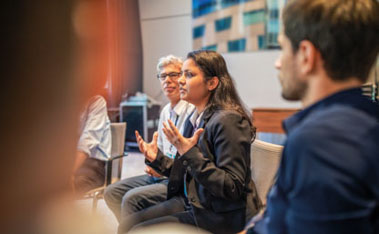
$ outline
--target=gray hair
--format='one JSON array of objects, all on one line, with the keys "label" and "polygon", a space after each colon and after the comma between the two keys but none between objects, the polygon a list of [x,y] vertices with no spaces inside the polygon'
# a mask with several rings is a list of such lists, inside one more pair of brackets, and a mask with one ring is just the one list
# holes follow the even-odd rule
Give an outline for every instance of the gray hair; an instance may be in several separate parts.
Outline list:
[{"label": "gray hair", "polygon": [[182,59],[180,57],[176,57],[176,56],[169,54],[171,55],[165,56],[160,58],[157,65],[157,71],[158,73],[165,67],[172,64],[176,66],[177,66],[181,67],[183,63]]}]

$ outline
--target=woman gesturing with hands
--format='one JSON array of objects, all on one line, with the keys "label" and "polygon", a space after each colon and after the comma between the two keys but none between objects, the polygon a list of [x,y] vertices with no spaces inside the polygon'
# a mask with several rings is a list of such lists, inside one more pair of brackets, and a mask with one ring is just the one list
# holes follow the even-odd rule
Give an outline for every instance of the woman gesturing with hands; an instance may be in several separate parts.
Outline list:
[{"label": "woman gesturing with hands", "polygon": [[196,145],[199,138],[204,129],[201,128],[196,130],[193,136],[189,138],[184,137],[179,131],[171,120],[168,120],[168,124],[164,123],[163,124],[164,126],[163,131],[170,143],[174,145],[180,155],[184,154],[186,152],[194,146]]},{"label": "woman gesturing with hands", "polygon": [[140,149],[150,163],[146,163],[159,173],[169,177],[167,196],[168,200],[162,203],[146,209],[143,215],[144,221],[137,224],[133,228],[166,222],[176,222],[197,226],[213,233],[236,233],[244,229],[245,223],[259,211],[261,205],[254,184],[251,179],[250,160],[250,146],[255,134],[255,129],[252,124],[249,116],[243,107],[237,93],[223,57],[215,51],[200,50],[188,53],[187,57],[182,67],[182,76],[178,79],[180,94],[180,98],[194,105],[196,110],[186,120],[183,134],[181,134],[171,121],[164,123],[163,131],[169,142],[176,147],[177,153],[174,159],[165,157],[155,145],[154,140],[149,144],[144,142],[141,137],[137,136]]}]

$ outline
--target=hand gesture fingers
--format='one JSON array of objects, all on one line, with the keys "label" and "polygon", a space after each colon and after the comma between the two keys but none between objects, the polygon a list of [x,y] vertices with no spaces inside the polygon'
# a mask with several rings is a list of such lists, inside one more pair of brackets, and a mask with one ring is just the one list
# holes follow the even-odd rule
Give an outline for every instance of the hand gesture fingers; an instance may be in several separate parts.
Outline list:
[{"label": "hand gesture fingers", "polygon": [[186,138],[181,135],[179,131],[176,127],[171,120],[168,120],[168,123],[163,123],[164,126],[163,131],[167,138],[169,142],[175,146],[181,156],[183,154],[186,152],[195,145],[196,145],[198,141],[201,134],[203,133],[204,129],[198,129],[191,138]]},{"label": "hand gesture fingers", "polygon": [[204,130],[205,129],[201,128],[197,130],[196,131],[191,138],[185,138],[183,137],[181,138],[182,140],[177,148],[178,151],[180,155],[182,155],[196,145],[198,141],[201,134],[202,134]]},{"label": "hand gesture fingers", "polygon": [[197,144],[198,140],[199,140],[200,136],[203,132],[204,130],[203,128],[199,128],[199,130],[198,128],[190,139],[191,142],[195,144]]},{"label": "hand gesture fingers", "polygon": [[145,148],[144,146],[145,142],[144,141],[138,132],[139,131],[135,131],[136,138],[139,148],[140,152],[143,153],[145,152]]},{"label": "hand gesture fingers", "polygon": [[156,130],[153,135],[153,137],[152,144],[153,144],[157,145],[158,137],[158,133]]},{"label": "hand gesture fingers", "polygon": [[135,131],[137,141],[139,148],[139,149],[149,161],[153,161],[156,158],[158,150],[157,144],[158,134],[157,132],[154,133],[152,142],[148,144],[143,139],[139,134],[138,131]]},{"label": "hand gesture fingers", "polygon": [[174,135],[178,136],[181,135],[179,131],[171,120],[168,120],[168,123]]},{"label": "hand gesture fingers", "polygon": [[163,129],[162,129],[168,140],[171,144],[175,145],[175,141],[177,141],[177,137],[174,134],[171,128],[165,123],[163,123],[164,127]]},{"label": "hand gesture fingers", "polygon": [[157,142],[158,140],[158,133],[156,130],[153,135],[153,137],[152,141],[148,144],[145,145],[148,147],[145,147],[149,149],[145,151],[146,158],[147,156],[150,161],[151,161],[155,160],[158,150]]}]

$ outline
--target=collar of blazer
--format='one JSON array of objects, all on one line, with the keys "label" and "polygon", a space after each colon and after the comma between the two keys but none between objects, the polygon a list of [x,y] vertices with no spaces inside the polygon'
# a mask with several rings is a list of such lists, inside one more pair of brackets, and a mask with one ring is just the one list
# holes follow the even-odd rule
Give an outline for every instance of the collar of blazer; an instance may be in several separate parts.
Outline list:
[{"label": "collar of blazer", "polygon": [[210,110],[212,109],[208,108],[204,111],[204,113],[200,122],[198,128],[204,128],[206,124],[215,112],[215,110]]}]

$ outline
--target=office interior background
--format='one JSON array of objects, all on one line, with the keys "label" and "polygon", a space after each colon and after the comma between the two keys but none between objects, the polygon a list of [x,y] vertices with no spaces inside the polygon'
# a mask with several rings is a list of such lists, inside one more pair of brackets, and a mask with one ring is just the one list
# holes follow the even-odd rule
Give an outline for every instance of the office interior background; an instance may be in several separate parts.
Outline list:
[{"label": "office interior background", "polygon": [[[117,43],[123,46],[120,53],[124,52],[125,60],[119,60],[124,63],[117,66],[129,67],[121,70],[120,78],[128,80],[128,82],[123,81],[126,86],[127,82],[129,87],[123,87],[118,96],[127,94],[132,95],[137,91],[141,91],[162,104],[168,103],[159,87],[159,82],[156,78],[156,65],[159,58],[169,54],[173,54],[184,58],[188,52],[194,49],[193,40],[192,0],[130,0],[128,1],[115,1],[109,4],[119,4],[121,13],[125,15],[125,22],[121,22],[122,27],[119,33],[124,33],[125,40]],[[231,74],[235,81],[239,93],[247,108],[255,108],[259,107],[270,108],[300,108],[301,104],[297,102],[290,102],[282,99],[277,73],[274,63],[280,53],[280,49],[272,49],[242,52],[228,52],[222,53],[226,61]],[[369,82],[374,82],[374,69]],[[114,89],[120,89],[114,82]],[[112,102],[111,106],[116,107],[117,103]],[[115,99],[120,101],[120,97]],[[120,35],[119,40],[123,39]]]},{"label": "office interior background", "polygon": [[[160,101],[165,102],[161,90],[156,88],[159,83],[156,78],[156,64],[159,58],[168,54],[174,54],[185,58],[186,54],[193,49],[192,10],[192,0],[138,0],[139,6],[143,53],[143,91],[150,96],[155,98]],[[279,50],[262,50],[251,52],[239,52],[223,53],[232,76],[235,80],[238,91],[242,99],[248,108],[262,107],[289,108],[296,108],[300,107],[300,103],[293,103],[282,100],[280,92],[280,85],[277,79],[277,73],[274,67],[274,63],[279,54]]]},{"label": "office interior background", "polygon": [[[90,13],[89,20],[97,19],[92,22],[85,22],[86,28],[78,28],[76,24],[75,12],[67,12],[72,15],[76,36],[85,37],[81,30],[92,33],[100,28],[107,32],[108,57],[104,57],[102,65],[106,64],[107,76],[107,98],[110,117],[119,110],[120,104],[136,93],[141,92],[146,94],[162,106],[168,101],[161,90],[159,81],[156,77],[156,65],[159,58],[169,54],[173,54],[185,58],[187,53],[194,49],[192,0],[110,0],[92,1],[82,0],[77,2],[90,5],[95,1],[102,10],[99,18],[96,11]],[[28,87],[29,82],[19,86],[26,91],[14,99],[23,104],[27,101],[25,110],[9,101],[13,98],[5,95],[3,100],[14,109],[5,108],[5,112],[13,117],[14,121],[6,129],[13,134],[15,140],[11,147],[3,140],[6,151],[4,158],[4,189],[10,184],[15,186],[5,190],[17,193],[16,199],[2,199],[6,203],[14,204],[9,201],[17,201],[20,207],[24,206],[21,199],[17,200],[18,196],[26,195],[17,186],[23,187],[25,179],[23,168],[39,170],[46,181],[54,181],[54,176],[58,174],[50,164],[55,159],[49,155],[49,160],[41,159],[50,152],[55,152],[55,145],[50,145],[40,141],[38,145],[32,145],[40,139],[48,139],[40,130],[44,127],[51,136],[56,127],[61,127],[61,120],[68,116],[57,116],[49,108],[62,110],[62,106],[50,105],[49,100],[44,100],[42,104],[38,103],[38,108],[33,110],[33,106],[37,100],[26,98],[29,90],[44,88],[43,84],[35,84],[31,81],[37,87]],[[239,52],[221,51],[224,57],[242,100],[248,109],[261,108],[290,109],[301,109],[301,102],[289,102],[282,99],[281,90],[274,63],[281,52],[277,49]],[[42,183],[38,178],[39,174],[34,171],[30,170],[34,177],[28,178],[27,188],[33,191],[37,191]],[[123,163],[124,170],[122,178],[135,175],[132,169],[137,167],[128,160],[133,159],[130,154]],[[368,86],[376,85],[379,68],[378,61],[372,71]],[[41,112],[40,116],[46,115],[45,122],[38,121],[38,125],[29,126],[29,118],[36,116]],[[36,5],[32,7],[33,13],[45,10],[40,17],[44,17],[55,12],[45,11],[54,7],[40,8]],[[38,77],[39,73],[32,69],[33,74],[21,77],[26,79]],[[68,140],[63,138],[65,131],[56,134],[63,137],[57,146],[61,146]],[[31,45],[33,33],[22,38]],[[11,217],[10,209],[4,209],[3,217]],[[37,53],[27,59],[39,62]],[[143,168],[143,158],[138,154],[139,163],[139,168]],[[52,67],[51,71],[66,74],[57,67]],[[48,31],[42,28],[43,24],[36,34]],[[34,181],[37,186],[34,190],[30,189]],[[64,34],[56,25],[58,35]],[[46,88],[46,93],[41,91],[41,96],[50,94]],[[23,183],[16,183],[10,179],[15,178]],[[19,138],[28,140],[36,139],[38,140],[22,142]],[[115,229],[115,219],[109,224]],[[128,124],[127,128],[133,130],[133,124]],[[5,133],[6,139],[14,140]],[[103,205],[103,210],[109,213],[108,209]],[[20,161],[15,155],[24,157]],[[114,122],[120,121],[116,118],[110,120]],[[378,92],[369,91],[377,96]],[[72,142],[68,145],[73,148],[73,139]],[[41,151],[37,150],[37,146],[41,146]],[[65,164],[58,167],[64,169]],[[12,149],[22,149],[20,152]],[[34,158],[40,154],[41,158]],[[58,159],[57,155],[50,154]],[[13,129],[20,130],[15,133]],[[36,19],[33,23],[40,22]],[[41,22],[47,22],[44,18]],[[95,71],[97,67],[91,67]],[[50,34],[56,33],[54,30]]]},{"label": "office interior background", "polygon": [[[274,22],[273,27],[268,22],[265,27],[262,22],[263,13],[270,13],[270,6],[276,6],[274,14],[266,14],[266,17],[280,17],[279,9],[284,6],[285,0],[241,0],[237,1],[163,0],[134,0],[118,1],[107,1],[109,15],[114,18],[117,22],[110,31],[113,37],[113,59],[109,66],[108,89],[109,98],[108,105],[110,113],[119,111],[122,102],[139,92],[146,94],[153,103],[162,106],[168,102],[161,89],[157,75],[156,65],[159,58],[171,54],[185,58],[187,53],[195,49],[204,48],[215,49],[224,56],[229,70],[234,80],[239,94],[247,109],[271,109],[283,111],[278,118],[274,115],[276,128],[281,128],[281,120],[301,108],[301,102],[291,102],[284,100],[281,96],[281,89],[274,64],[280,53],[278,46],[262,46],[261,37],[253,35],[255,41],[251,41],[251,35],[260,30],[267,34],[266,41],[275,41],[280,27],[280,21]],[[229,46],[228,42],[215,44],[214,40],[228,38],[231,43],[245,34],[248,35],[241,50],[236,43]],[[378,62],[371,75],[369,83],[368,94],[378,91],[374,81],[379,69]],[[258,132],[273,132],[283,134],[282,130],[267,128],[258,125],[264,124],[257,115]],[[272,138],[272,134],[263,140],[283,144],[284,138]],[[216,21],[224,20],[219,27],[229,27],[230,29],[217,32]],[[133,129],[129,128],[127,132],[127,138],[133,135]],[[150,137],[155,125],[150,123]],[[256,14],[249,18],[245,17],[252,13]],[[208,22],[203,19],[207,17],[212,19]],[[200,8],[205,11],[199,13]],[[243,31],[251,29],[247,33]]]}]

